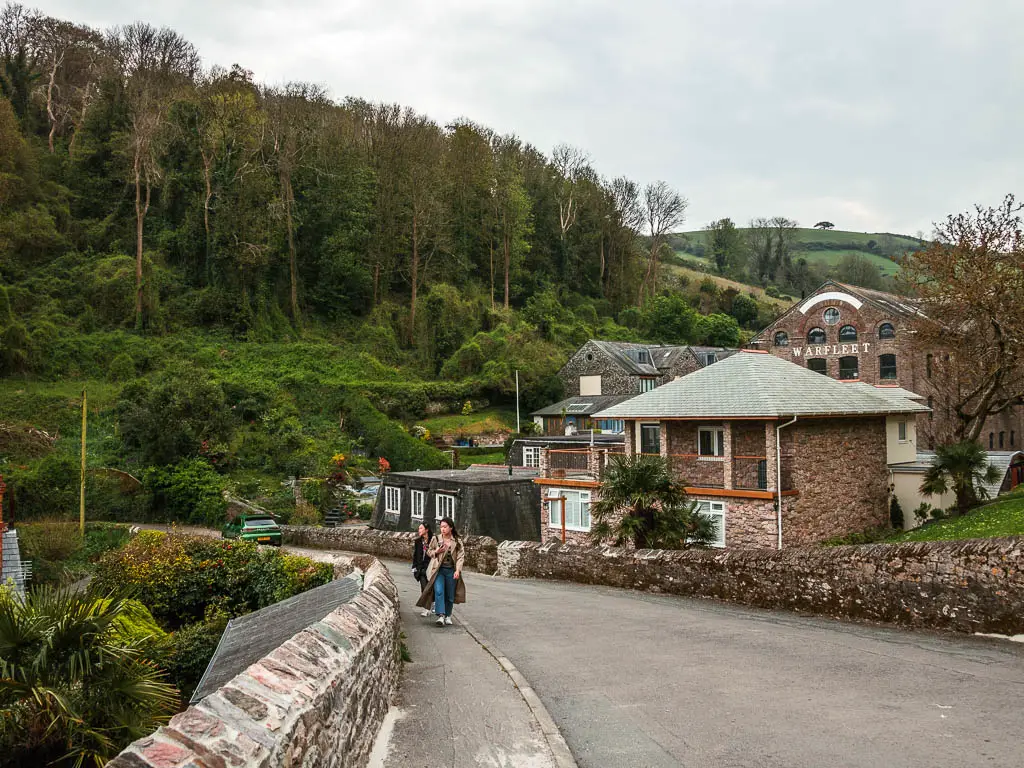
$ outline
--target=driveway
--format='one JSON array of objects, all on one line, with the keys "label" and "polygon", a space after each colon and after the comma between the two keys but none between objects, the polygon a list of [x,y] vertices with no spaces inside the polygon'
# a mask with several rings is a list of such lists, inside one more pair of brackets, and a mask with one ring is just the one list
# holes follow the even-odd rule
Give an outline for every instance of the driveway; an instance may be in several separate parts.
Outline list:
[{"label": "driveway", "polygon": [[1020,739],[1024,726],[1024,646],[993,640],[893,630],[735,607],[711,602],[554,582],[509,580],[468,573],[468,603],[457,608],[490,643],[518,667],[545,703],[581,766],[656,768],[662,766],[817,768],[827,767],[902,768],[1021,765],[1024,757]]}]

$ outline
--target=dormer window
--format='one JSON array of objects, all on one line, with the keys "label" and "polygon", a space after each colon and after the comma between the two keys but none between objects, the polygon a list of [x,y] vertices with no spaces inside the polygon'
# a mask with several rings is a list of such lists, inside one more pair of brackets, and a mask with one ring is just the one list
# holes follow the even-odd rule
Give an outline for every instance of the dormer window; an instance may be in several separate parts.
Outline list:
[{"label": "dormer window", "polygon": [[636,359],[638,363],[643,364],[650,364],[651,361],[649,352],[645,349],[636,350]]},{"label": "dormer window", "polygon": [[705,366],[711,365],[717,361],[717,357],[716,353],[706,353],[705,358]]},{"label": "dormer window", "polygon": [[821,345],[826,344],[826,334],[823,328],[813,328],[807,332],[807,344]]}]

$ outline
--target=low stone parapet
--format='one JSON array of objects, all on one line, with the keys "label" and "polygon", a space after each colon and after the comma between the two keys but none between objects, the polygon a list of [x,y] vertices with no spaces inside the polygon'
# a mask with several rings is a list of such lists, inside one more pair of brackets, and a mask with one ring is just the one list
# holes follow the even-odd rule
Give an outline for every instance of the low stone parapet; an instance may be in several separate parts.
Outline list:
[{"label": "low stone parapet", "polygon": [[[304,526],[283,525],[284,544],[319,549],[327,549],[370,554],[379,557],[411,561],[416,534],[411,532],[388,531],[363,528]],[[466,552],[465,567],[484,573],[493,574],[497,568],[497,542],[490,537],[470,535],[463,537]]]},{"label": "low stone parapet", "polygon": [[152,735],[135,742],[108,764],[109,768],[176,768],[180,766],[245,766],[253,768],[283,768],[287,766],[365,766],[397,684],[400,664],[398,593],[394,582],[384,565],[373,560],[365,570],[362,593],[289,640],[214,693],[178,715]]},{"label": "low stone parapet", "polygon": [[911,627],[1007,634],[1024,634],[1024,537],[950,542],[933,542],[760,550],[690,550],[684,551],[630,550],[608,547],[587,547],[561,543],[503,542],[498,548],[498,573],[507,577],[554,579],[716,599],[769,609],[785,609],[845,619],[876,621]]}]

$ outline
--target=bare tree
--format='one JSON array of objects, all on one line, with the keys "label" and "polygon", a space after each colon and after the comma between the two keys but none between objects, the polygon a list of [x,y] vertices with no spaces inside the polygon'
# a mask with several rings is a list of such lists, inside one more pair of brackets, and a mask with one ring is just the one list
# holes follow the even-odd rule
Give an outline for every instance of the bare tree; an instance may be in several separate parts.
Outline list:
[{"label": "bare tree", "polygon": [[643,215],[650,241],[648,268],[638,294],[638,304],[642,306],[645,294],[652,297],[656,294],[656,287],[660,254],[667,241],[667,235],[684,223],[688,201],[663,180],[646,185],[643,196]]},{"label": "bare tree", "polygon": [[144,221],[150,207],[152,186],[163,176],[158,160],[158,142],[166,122],[166,115],[175,94],[191,84],[199,71],[199,57],[193,45],[169,28],[158,29],[147,24],[138,22],[112,29],[108,36],[108,45],[120,69],[129,108],[130,129],[127,152],[131,159],[131,179],[135,188],[136,234],[136,327],[143,326],[143,243]]},{"label": "bare tree", "polygon": [[928,247],[913,254],[905,261],[901,281],[906,289],[917,294],[923,317],[917,326],[921,347],[947,350],[928,359],[925,372],[931,389],[938,395],[938,413],[950,412],[949,432],[938,436],[940,441],[978,440],[987,418],[1005,411],[1024,399],[1024,238],[1021,212],[1024,207],[1008,194],[1000,205],[949,216],[936,227],[935,238]]},{"label": "bare tree", "polygon": [[554,147],[552,154],[552,166],[560,178],[557,182],[557,195],[558,199],[560,231],[563,243],[568,232],[576,222],[579,205],[577,194],[578,185],[589,164],[589,158],[583,150],[563,143]]}]

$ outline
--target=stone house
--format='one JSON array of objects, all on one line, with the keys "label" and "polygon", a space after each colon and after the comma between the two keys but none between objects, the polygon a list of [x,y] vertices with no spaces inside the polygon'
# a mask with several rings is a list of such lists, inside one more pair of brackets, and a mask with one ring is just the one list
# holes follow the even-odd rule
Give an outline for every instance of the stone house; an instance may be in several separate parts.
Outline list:
[{"label": "stone house", "polygon": [[509,449],[507,459],[508,465],[529,470],[539,470],[546,450],[558,455],[548,455],[547,460],[549,466],[568,468],[572,467],[575,460],[573,454],[586,453],[593,449],[603,449],[611,453],[624,453],[624,436],[621,431],[617,433],[591,432],[589,431],[572,435],[528,436],[515,439]]},{"label": "stone house", "polygon": [[721,347],[655,345],[611,341],[589,340],[574,353],[558,373],[568,398],[530,414],[546,435],[563,434],[594,428],[610,431],[621,431],[622,425],[614,420],[602,420],[609,423],[600,424],[592,418],[597,411],[614,403],[599,398],[617,397],[622,399],[640,394],[727,357],[735,351]]},{"label": "stone house", "polygon": [[[918,340],[917,326],[925,317],[911,298],[828,280],[812,293],[779,316],[774,322],[751,339],[748,345],[839,380],[894,385],[919,394],[931,410],[922,416],[918,425],[922,438],[922,446],[932,449],[949,434],[953,415],[943,404],[943,396],[933,377],[933,360],[951,351],[946,349],[923,348]],[[981,439],[982,445],[990,451],[1020,450],[1024,436],[1024,402],[987,420]]]},{"label": "stone house", "polygon": [[[621,418],[625,423],[625,454],[652,454],[664,457],[687,491],[718,524],[718,547],[768,548],[803,545],[888,524],[890,463],[912,460],[916,454],[916,414],[928,411],[925,406],[901,395],[858,383],[846,384],[762,352],[745,351],[597,414],[599,418]],[[567,540],[586,541],[590,525],[589,505],[597,498],[606,467],[613,457],[610,451],[596,446],[574,469],[557,471],[546,454],[541,459],[541,477],[534,481],[544,489],[540,518],[542,540],[561,539],[563,515]]]},{"label": "stone house", "polygon": [[540,502],[540,488],[532,481],[539,475],[536,470],[512,470],[508,467],[478,465],[465,470],[440,470],[393,472],[384,475],[370,524],[370,528],[403,531],[415,531],[420,523],[427,522],[436,532],[438,524],[443,517],[451,517],[461,535],[487,535],[497,540],[540,540],[539,523],[536,512]]}]

